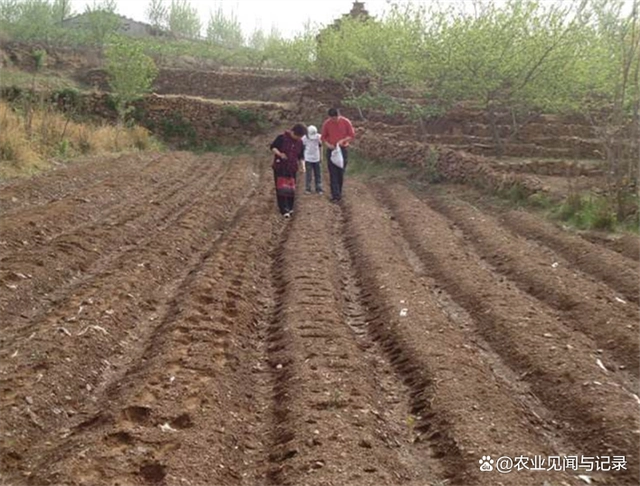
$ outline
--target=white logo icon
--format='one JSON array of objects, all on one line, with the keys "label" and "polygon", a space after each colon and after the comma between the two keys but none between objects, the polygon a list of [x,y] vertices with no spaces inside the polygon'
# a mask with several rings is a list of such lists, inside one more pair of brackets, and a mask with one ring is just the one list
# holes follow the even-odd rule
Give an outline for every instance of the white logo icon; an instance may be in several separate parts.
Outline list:
[{"label": "white logo icon", "polygon": [[490,458],[492,457],[490,456],[481,456],[483,457],[479,460],[480,466],[480,470],[484,472],[489,472],[493,471],[493,466],[494,460]]}]

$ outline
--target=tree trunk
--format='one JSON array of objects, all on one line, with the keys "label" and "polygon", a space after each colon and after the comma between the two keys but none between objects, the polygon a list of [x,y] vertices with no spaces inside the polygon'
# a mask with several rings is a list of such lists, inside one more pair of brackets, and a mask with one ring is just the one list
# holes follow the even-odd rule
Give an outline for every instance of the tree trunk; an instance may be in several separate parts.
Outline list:
[{"label": "tree trunk", "polygon": [[497,157],[500,158],[503,156],[504,150],[503,144],[501,140],[496,118],[495,107],[493,103],[489,101],[487,108],[492,136],[495,146],[495,152]]}]

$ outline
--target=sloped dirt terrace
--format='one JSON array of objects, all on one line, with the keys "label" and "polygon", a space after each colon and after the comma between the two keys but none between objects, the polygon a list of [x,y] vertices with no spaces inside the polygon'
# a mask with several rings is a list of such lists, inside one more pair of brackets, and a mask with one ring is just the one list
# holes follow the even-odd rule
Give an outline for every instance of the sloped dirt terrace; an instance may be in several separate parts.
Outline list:
[{"label": "sloped dirt terrace", "polygon": [[[0,190],[0,484],[544,484],[585,484],[578,474],[606,484],[638,484],[638,315],[637,260],[599,241],[568,234],[522,211],[494,212],[490,206],[472,205],[462,190],[412,192],[403,185],[347,180],[345,202],[340,207],[317,195],[299,195],[295,218],[287,222],[276,215],[271,176],[264,153],[234,156],[175,153],[134,155],[70,166],[28,180],[6,183]],[[480,458],[487,456],[626,456],[625,471],[480,471]]]}]

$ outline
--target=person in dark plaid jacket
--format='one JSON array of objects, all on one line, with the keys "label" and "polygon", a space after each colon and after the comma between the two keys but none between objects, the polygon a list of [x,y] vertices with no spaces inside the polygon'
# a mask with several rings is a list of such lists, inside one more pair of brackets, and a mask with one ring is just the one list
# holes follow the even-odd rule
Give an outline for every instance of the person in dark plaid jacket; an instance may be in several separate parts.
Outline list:
[{"label": "person in dark plaid jacket", "polygon": [[286,218],[290,218],[293,214],[295,198],[296,176],[299,166],[304,163],[304,150],[302,139],[307,132],[305,125],[297,124],[291,130],[287,130],[282,134],[277,136],[270,146],[271,151],[274,155],[274,160],[272,165],[276,190],[277,201],[280,212]]}]

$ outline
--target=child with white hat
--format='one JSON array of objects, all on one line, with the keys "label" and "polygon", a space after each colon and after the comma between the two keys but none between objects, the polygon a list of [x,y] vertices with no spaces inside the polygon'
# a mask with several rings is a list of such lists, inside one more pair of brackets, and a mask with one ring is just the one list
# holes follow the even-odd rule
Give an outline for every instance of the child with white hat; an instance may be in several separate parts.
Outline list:
[{"label": "child with white hat", "polygon": [[317,128],[313,125],[307,126],[307,134],[303,137],[302,142],[304,146],[304,155],[306,174],[305,180],[306,184],[305,190],[305,194],[311,194],[311,189],[312,175],[315,180],[315,191],[319,194],[323,194],[321,169],[322,147],[321,135],[318,132]]}]

